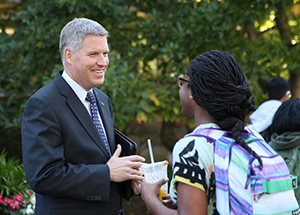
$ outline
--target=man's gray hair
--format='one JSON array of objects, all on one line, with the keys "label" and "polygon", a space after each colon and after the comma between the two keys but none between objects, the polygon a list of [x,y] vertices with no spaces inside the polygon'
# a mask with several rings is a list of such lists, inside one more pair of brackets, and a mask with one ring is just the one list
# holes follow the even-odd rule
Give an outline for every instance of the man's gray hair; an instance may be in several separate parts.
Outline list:
[{"label": "man's gray hair", "polygon": [[60,41],[59,46],[62,63],[64,64],[64,52],[66,48],[68,48],[75,53],[81,48],[83,39],[87,36],[90,35],[104,36],[108,37],[109,35],[108,31],[100,24],[98,22],[85,18],[74,18],[73,20],[66,24],[64,28],[61,30],[60,37]]}]

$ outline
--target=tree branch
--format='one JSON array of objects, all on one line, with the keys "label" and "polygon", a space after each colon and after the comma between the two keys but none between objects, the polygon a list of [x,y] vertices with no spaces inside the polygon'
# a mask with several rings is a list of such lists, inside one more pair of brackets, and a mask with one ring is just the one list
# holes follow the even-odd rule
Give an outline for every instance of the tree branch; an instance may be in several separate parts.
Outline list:
[{"label": "tree branch", "polygon": [[252,24],[246,23],[246,32],[248,36],[249,41],[255,41],[257,39],[258,35],[255,30],[254,26]]},{"label": "tree branch", "polygon": [[291,47],[292,45],[290,41],[291,41],[291,34],[287,21],[287,19],[284,8],[282,4],[283,3],[277,3],[276,6],[277,9],[275,19],[276,24],[280,34],[282,41],[288,46],[286,47]]}]

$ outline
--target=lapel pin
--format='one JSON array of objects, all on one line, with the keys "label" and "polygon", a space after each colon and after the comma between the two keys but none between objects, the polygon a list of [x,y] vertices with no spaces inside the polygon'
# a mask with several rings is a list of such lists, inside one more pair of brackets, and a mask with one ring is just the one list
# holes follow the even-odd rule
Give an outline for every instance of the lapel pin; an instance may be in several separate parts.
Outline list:
[{"label": "lapel pin", "polygon": [[103,106],[105,106],[103,102],[101,102],[99,103]]}]

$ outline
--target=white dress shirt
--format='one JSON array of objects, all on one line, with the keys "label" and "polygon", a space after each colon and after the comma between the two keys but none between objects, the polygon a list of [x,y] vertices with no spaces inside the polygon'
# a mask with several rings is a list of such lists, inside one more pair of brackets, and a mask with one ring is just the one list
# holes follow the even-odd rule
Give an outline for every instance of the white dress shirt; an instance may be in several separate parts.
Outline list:
[{"label": "white dress shirt", "polygon": [[[86,108],[89,114],[91,115],[90,106],[90,102],[86,101],[87,91],[79,84],[72,79],[64,69],[62,76],[64,79],[69,85],[72,89],[83,104]],[[98,116],[102,125],[105,135],[106,137],[106,134],[104,126],[100,115],[98,110]],[[94,96],[93,90],[92,88],[90,91]]]}]

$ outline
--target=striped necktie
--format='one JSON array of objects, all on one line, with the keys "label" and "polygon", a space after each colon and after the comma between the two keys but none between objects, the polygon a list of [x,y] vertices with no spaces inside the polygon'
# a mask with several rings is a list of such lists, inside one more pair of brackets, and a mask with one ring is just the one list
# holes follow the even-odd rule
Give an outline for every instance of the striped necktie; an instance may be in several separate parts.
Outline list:
[{"label": "striped necktie", "polygon": [[90,104],[91,116],[94,123],[102,139],[109,154],[111,155],[110,149],[109,147],[107,138],[104,132],[104,129],[99,118],[98,111],[98,109],[94,95],[90,92],[88,92],[86,98],[86,100],[90,102]]}]

